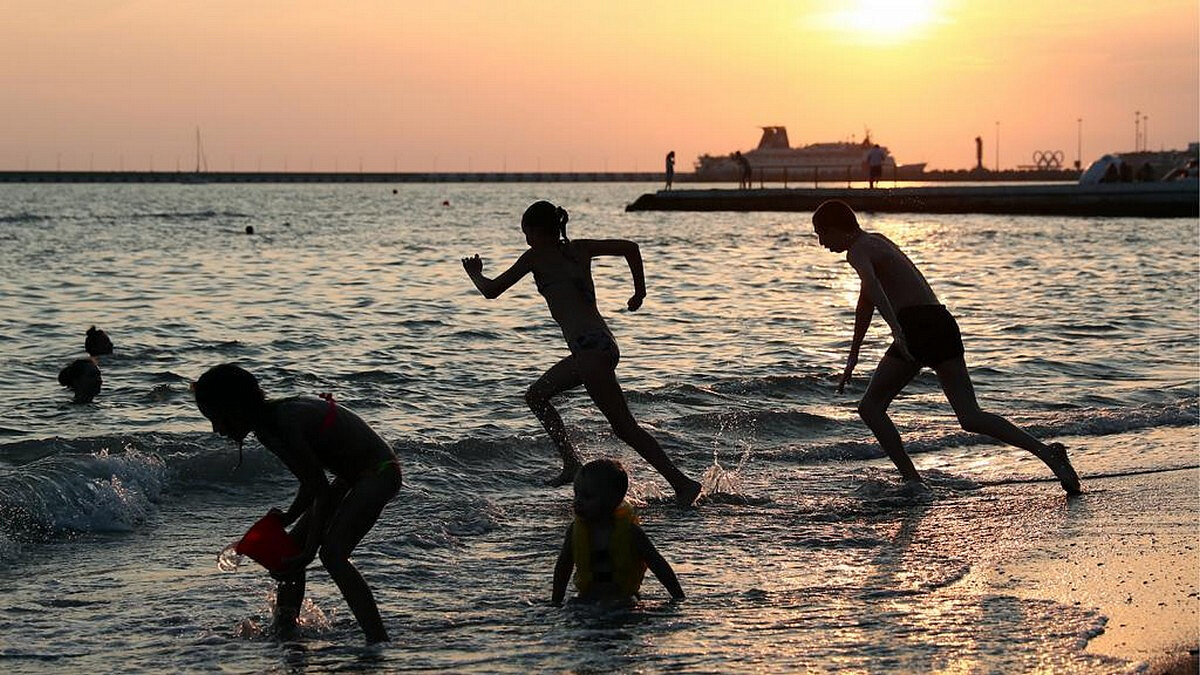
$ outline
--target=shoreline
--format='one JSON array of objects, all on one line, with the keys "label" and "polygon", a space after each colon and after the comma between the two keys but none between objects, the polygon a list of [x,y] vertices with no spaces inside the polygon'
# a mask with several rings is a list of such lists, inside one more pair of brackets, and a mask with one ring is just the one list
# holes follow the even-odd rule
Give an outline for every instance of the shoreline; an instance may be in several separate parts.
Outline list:
[{"label": "shoreline", "polygon": [[997,594],[1052,601],[1063,605],[1095,610],[1106,619],[1102,631],[1087,637],[1084,652],[1127,660],[1153,673],[1197,673],[1197,650],[1200,646],[1200,600],[1197,585],[1200,574],[1200,525],[1197,521],[1200,469],[1192,468],[1137,475],[1084,479],[1085,495],[1067,501],[1067,515],[1058,532],[1029,542],[1027,547],[975,568],[960,583],[982,595]]}]

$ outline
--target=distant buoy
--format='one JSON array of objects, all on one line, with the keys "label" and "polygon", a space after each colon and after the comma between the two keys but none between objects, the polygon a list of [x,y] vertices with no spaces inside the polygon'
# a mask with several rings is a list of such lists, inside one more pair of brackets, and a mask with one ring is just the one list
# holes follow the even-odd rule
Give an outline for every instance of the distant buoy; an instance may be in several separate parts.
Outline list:
[{"label": "distant buoy", "polygon": [[450,206],[450,204],[449,200],[445,200],[442,202],[442,206],[446,207]]},{"label": "distant buoy", "polygon": [[392,192],[392,194],[397,194],[397,189],[393,189]]},{"label": "distant buoy", "polygon": [[254,234],[254,230],[253,226],[249,225],[248,224],[245,228],[245,234],[249,235],[253,235]]}]

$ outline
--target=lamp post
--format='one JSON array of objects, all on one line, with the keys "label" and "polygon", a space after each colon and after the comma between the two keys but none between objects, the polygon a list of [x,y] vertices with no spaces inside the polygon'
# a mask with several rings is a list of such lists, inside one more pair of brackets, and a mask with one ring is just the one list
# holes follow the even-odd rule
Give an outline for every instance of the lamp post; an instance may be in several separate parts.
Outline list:
[{"label": "lamp post", "polygon": [[1082,122],[1082,118],[1077,118],[1077,152],[1076,169],[1081,171],[1082,165]]},{"label": "lamp post", "polygon": [[1139,149],[1140,133],[1140,111],[1135,111],[1135,139],[1134,150],[1135,152]]},{"label": "lamp post", "polygon": [[1000,169],[999,154],[999,136],[1000,122],[996,120],[995,125],[995,169],[998,173]]}]

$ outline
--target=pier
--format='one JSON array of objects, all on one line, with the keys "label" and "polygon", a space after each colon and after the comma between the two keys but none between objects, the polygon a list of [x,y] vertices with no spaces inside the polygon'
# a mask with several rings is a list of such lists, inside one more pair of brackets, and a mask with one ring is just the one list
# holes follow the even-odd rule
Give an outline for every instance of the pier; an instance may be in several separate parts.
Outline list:
[{"label": "pier", "polygon": [[234,172],[207,171],[199,172],[109,171],[0,171],[0,183],[173,183],[192,184],[215,183],[383,183],[390,184],[413,183],[487,183],[556,182],[661,182],[664,174],[652,172]]},{"label": "pier", "polygon": [[767,188],[743,190],[729,189],[682,189],[643,194],[626,207],[626,211],[769,211],[812,212],[825,200],[840,199],[857,211],[892,213],[995,214],[1061,216],[1101,216],[1167,218],[1195,218],[1200,216],[1200,191],[1195,180],[1169,182],[1122,183],[1081,186],[1077,184],[999,185],[968,185],[879,188]]}]

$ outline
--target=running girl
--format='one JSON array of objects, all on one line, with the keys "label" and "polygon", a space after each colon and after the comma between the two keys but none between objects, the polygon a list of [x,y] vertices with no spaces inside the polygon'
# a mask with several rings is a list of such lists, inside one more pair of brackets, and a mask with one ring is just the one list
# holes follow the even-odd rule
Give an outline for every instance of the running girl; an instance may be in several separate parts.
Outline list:
[{"label": "running girl", "polygon": [[569,240],[566,235],[567,211],[545,200],[531,204],[522,216],[522,231],[530,248],[508,269],[493,280],[483,275],[481,258],[477,255],[462,259],[463,266],[480,293],[489,300],[498,297],[528,273],[532,273],[538,290],[561,329],[570,353],[529,386],[524,398],[550,436],[562,459],[562,471],[548,484],[557,486],[571,483],[582,462],[567,436],[561,417],[550,401],[553,396],[582,385],[611,425],[615,435],[645,458],[674,488],[678,504],[691,505],[700,494],[701,485],[683,474],[669,459],[656,440],[635,421],[615,375],[620,350],[597,307],[590,260],[598,256],[623,256],[629,265],[635,289],[627,304],[630,311],[637,311],[646,295],[641,255],[636,243],[626,240]]}]

